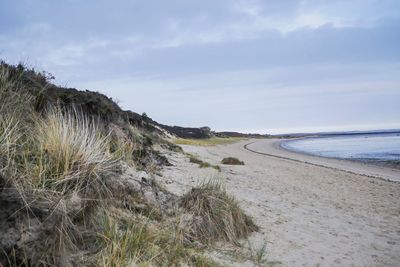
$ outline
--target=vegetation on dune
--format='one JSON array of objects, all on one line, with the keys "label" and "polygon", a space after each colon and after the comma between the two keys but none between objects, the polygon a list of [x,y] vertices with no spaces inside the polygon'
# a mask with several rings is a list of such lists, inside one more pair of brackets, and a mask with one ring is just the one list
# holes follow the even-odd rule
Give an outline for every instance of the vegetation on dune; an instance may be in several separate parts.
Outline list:
[{"label": "vegetation on dune", "polygon": [[173,141],[175,144],[182,145],[207,146],[221,145],[234,143],[239,141],[244,140],[244,138],[238,137],[210,137],[212,138],[204,139],[188,139],[178,138]]},{"label": "vegetation on dune", "polygon": [[[219,266],[205,255],[205,245],[220,240],[236,243],[239,238],[245,238],[257,228],[250,218],[240,209],[236,201],[217,183],[206,183],[190,191],[180,199],[160,187],[153,179],[151,174],[159,169],[162,164],[168,164],[168,159],[153,149],[154,145],[175,151],[180,151],[179,147],[164,140],[152,127],[125,118],[117,105],[104,96],[96,95],[92,100],[92,92],[87,91],[81,100],[79,92],[57,87],[49,83],[46,75],[27,70],[20,66],[14,67],[1,63],[0,68],[0,266],[177,266],[181,265],[196,266]],[[191,161],[202,167],[220,168],[191,157]],[[112,114],[102,118],[103,111],[108,112],[107,106]]]},{"label": "vegetation on dune", "polygon": [[223,159],[222,158],[221,164],[230,165],[244,165],[244,162],[239,160],[238,158],[232,157],[228,157]]},{"label": "vegetation on dune", "polygon": [[62,112],[54,108],[46,114],[44,118],[39,120],[35,126],[34,138],[36,139],[36,150],[38,154],[34,156],[37,158],[36,169],[33,173],[35,177],[34,181],[38,187],[61,190],[63,192],[70,190],[78,190],[86,185],[97,183],[100,188],[102,183],[95,180],[100,179],[109,173],[115,167],[115,163],[109,151],[109,140],[108,135],[102,136],[95,123],[83,115],[76,112]]},{"label": "vegetation on dune", "polygon": [[189,153],[187,153],[185,154],[189,156],[189,161],[192,163],[198,164],[200,168],[212,168],[220,172],[221,170],[221,168],[217,165],[213,165],[207,162],[205,162],[201,160],[195,156]]},{"label": "vegetation on dune", "polygon": [[[15,101],[8,97],[12,95],[6,86],[1,86],[0,91],[2,96],[0,119],[0,202],[1,248],[0,263],[21,266],[52,265],[67,265],[67,255],[73,255],[86,246],[84,239],[95,235],[94,226],[90,226],[90,219],[107,193],[107,189],[104,184],[108,176],[115,172],[117,162],[112,159],[109,149],[108,137],[100,132],[95,124],[80,113],[70,112],[55,108],[50,110],[43,115],[35,112],[28,97],[24,103],[16,96]],[[12,110],[5,107],[10,104],[6,100],[15,102]],[[26,110],[30,108],[29,112],[16,112],[16,110]],[[15,235],[9,236],[10,231]]]},{"label": "vegetation on dune", "polygon": [[130,220],[120,221],[108,216],[104,220],[105,228],[103,233],[100,237],[104,245],[103,249],[100,253],[102,266],[155,266],[177,266],[184,264],[191,266],[205,267],[212,266],[220,266],[216,262],[202,255],[202,250],[197,248],[192,244],[185,240],[182,229],[179,228],[177,223],[173,224],[157,225],[148,220],[148,218],[139,216]]},{"label": "vegetation on dune", "polygon": [[226,191],[219,181],[208,181],[192,189],[181,198],[180,202],[180,206],[190,215],[187,221],[187,234],[190,239],[197,240],[207,243],[218,241],[226,241],[234,243],[240,239],[245,238],[251,233],[258,230],[258,228],[249,216],[246,215],[239,206],[237,202],[232,196],[228,195]]}]

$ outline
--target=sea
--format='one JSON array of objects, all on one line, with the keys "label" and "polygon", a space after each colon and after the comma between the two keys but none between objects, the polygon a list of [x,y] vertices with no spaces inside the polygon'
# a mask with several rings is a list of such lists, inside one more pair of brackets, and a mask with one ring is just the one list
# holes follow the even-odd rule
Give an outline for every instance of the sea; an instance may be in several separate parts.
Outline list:
[{"label": "sea", "polygon": [[361,160],[365,161],[400,162],[400,132],[392,132],[390,133],[370,133],[354,134],[332,135],[297,139],[285,141],[281,145],[283,148],[294,151],[318,156],[343,159]]}]

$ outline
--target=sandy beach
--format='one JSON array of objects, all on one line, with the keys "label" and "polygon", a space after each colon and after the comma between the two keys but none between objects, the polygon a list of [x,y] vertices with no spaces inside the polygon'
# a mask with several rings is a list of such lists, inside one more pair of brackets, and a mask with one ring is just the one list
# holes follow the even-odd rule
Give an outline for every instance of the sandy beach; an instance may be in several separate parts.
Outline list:
[{"label": "sandy beach", "polygon": [[[232,144],[207,147],[193,146],[182,146],[185,152],[191,153],[212,164],[219,164],[222,158],[232,156],[244,161],[245,166],[235,166],[221,165],[222,172],[209,168],[199,168],[197,164],[190,163],[187,157],[183,154],[169,152],[169,157],[174,166],[166,167],[159,179],[168,190],[180,195],[202,181],[212,178],[222,178],[228,191],[236,197],[246,212],[253,217],[261,229],[259,233],[253,235],[250,240],[254,246],[262,246],[265,242],[268,260],[281,262],[279,266],[400,266],[400,183],[386,180],[399,180],[400,174],[398,170],[348,161],[328,159],[299,154],[279,149],[278,140],[268,139],[266,140],[247,140]],[[252,266],[250,262],[241,262],[235,266]]]}]

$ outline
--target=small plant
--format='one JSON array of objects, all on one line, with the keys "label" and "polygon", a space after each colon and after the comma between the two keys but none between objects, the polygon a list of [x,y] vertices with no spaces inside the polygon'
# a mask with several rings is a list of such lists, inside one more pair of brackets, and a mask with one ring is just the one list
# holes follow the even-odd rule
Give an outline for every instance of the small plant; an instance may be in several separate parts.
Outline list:
[{"label": "small plant", "polygon": [[187,154],[189,157],[189,161],[192,163],[198,164],[200,168],[212,168],[220,172],[221,170],[221,168],[217,165],[213,165],[207,162],[205,162],[199,159],[193,155],[188,153]]},{"label": "small plant", "polygon": [[250,258],[251,258],[253,262],[257,264],[257,266],[264,266],[267,262],[268,264],[267,255],[266,246],[265,242],[262,246],[258,247],[254,247],[249,243]]},{"label": "small plant", "polygon": [[228,158],[224,158],[221,162],[222,164],[229,165],[244,165],[244,162],[239,160],[238,158],[232,157],[226,157]]},{"label": "small plant", "polygon": [[214,165],[210,166],[219,172],[221,172],[221,170],[220,166],[216,165]]},{"label": "small plant", "polygon": [[204,163],[203,161],[192,155],[189,155],[189,161],[192,163],[198,164],[200,165]]},{"label": "small plant", "polygon": [[205,243],[221,240],[236,243],[238,239],[247,237],[251,232],[259,230],[250,217],[245,214],[239,206],[236,200],[225,191],[220,182],[216,181],[208,181],[193,189],[184,195],[180,201],[180,206],[189,214],[191,218],[187,223],[189,224],[187,234],[190,239],[198,240]]},{"label": "small plant", "polygon": [[183,151],[182,147],[179,147],[181,146],[175,144],[168,141],[166,142],[166,146],[167,146],[169,150],[179,153],[183,153]]}]

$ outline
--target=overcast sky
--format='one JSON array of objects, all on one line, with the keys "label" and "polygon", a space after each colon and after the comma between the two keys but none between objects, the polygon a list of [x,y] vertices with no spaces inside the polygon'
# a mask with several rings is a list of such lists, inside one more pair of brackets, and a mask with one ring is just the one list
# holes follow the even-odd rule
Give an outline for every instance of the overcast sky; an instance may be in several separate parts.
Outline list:
[{"label": "overcast sky", "polygon": [[40,70],[45,70],[55,75],[57,84],[102,92],[118,100],[122,107],[140,113],[144,112],[161,123],[186,126],[209,126],[214,129],[267,133],[394,128],[400,128],[400,0],[266,0],[262,1],[210,0],[171,0],[167,1],[99,0],[0,0],[0,57],[10,63],[24,62]]}]

